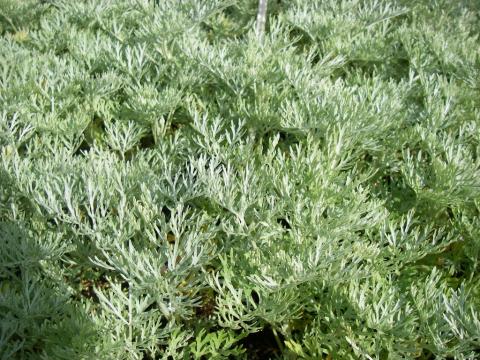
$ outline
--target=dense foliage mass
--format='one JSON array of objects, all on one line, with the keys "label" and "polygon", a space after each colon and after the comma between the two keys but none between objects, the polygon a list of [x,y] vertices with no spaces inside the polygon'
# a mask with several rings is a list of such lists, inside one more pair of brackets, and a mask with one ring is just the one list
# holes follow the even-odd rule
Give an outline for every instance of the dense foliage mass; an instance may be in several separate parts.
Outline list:
[{"label": "dense foliage mass", "polygon": [[0,0],[0,355],[2,359],[295,359],[472,359],[480,357],[480,293],[479,270],[480,238],[480,6],[478,1],[423,0],[270,0],[264,37],[255,35],[257,0],[77,0]]}]

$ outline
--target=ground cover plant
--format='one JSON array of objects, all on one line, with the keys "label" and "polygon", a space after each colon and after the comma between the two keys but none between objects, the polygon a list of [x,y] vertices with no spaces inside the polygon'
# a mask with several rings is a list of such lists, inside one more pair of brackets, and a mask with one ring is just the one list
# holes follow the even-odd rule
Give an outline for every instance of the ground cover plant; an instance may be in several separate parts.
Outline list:
[{"label": "ground cover plant", "polygon": [[474,359],[480,356],[480,299],[479,295],[480,211],[480,6],[477,1],[423,0],[269,0],[265,30],[255,31],[258,0],[77,0],[0,0],[0,358],[7,359]]}]

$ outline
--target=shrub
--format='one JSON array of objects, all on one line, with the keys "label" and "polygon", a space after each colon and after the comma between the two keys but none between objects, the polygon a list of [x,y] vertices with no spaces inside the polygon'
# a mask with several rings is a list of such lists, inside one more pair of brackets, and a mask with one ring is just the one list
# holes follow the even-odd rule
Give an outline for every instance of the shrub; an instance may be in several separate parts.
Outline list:
[{"label": "shrub", "polygon": [[476,1],[383,0],[269,1],[267,26],[260,42],[255,32],[257,1],[222,0],[194,1],[101,0],[68,1],[0,0],[0,315],[0,351],[3,359],[212,359],[245,358],[325,359],[476,358],[480,347],[479,283],[480,223],[480,53],[478,45],[480,7]]}]

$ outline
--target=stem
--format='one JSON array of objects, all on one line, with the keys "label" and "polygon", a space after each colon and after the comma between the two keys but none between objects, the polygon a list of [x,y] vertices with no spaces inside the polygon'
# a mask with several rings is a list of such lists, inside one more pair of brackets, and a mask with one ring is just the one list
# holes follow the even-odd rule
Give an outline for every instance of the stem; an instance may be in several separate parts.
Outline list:
[{"label": "stem", "polygon": [[261,39],[263,36],[265,30],[265,26],[267,13],[267,4],[268,0],[259,0],[258,12],[257,15],[256,32],[259,39]]},{"label": "stem", "polygon": [[281,341],[275,328],[272,327],[272,331],[274,335],[275,340],[278,346],[282,353],[284,352],[284,347]]}]

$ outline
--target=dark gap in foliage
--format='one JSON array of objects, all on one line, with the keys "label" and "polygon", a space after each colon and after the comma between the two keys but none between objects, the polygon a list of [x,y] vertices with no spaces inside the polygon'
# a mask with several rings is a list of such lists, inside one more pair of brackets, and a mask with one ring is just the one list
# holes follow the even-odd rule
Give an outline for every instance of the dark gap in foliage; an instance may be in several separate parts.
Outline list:
[{"label": "dark gap in foliage", "polygon": [[370,152],[366,151],[363,156],[362,159],[365,163],[370,164],[372,164],[374,160],[374,156]]},{"label": "dark gap in foliage", "polygon": [[17,149],[17,151],[20,156],[24,156],[28,154],[30,142],[28,141],[24,141]]},{"label": "dark gap in foliage", "polygon": [[246,351],[247,358],[253,360],[263,360],[275,357],[281,355],[281,350],[279,346],[278,341],[283,344],[284,339],[282,335],[280,334],[276,337],[271,327],[267,327],[258,332],[251,333],[241,340],[240,343]]},{"label": "dark gap in foliage", "polygon": [[358,230],[353,233],[358,236],[360,238],[364,237],[364,236],[366,233],[364,229],[360,229],[362,230]]},{"label": "dark gap in foliage", "polygon": [[94,114],[91,121],[86,128],[83,133],[83,137],[84,139],[73,155],[78,156],[90,151],[93,146],[95,142],[101,139],[105,133],[106,128],[104,120],[99,114]]},{"label": "dark gap in foliage", "polygon": [[260,301],[260,298],[258,292],[254,290],[252,290],[250,296],[251,296],[251,300],[253,301],[255,305],[258,305]]},{"label": "dark gap in foliage", "polygon": [[453,211],[451,206],[447,206],[446,211],[445,209],[446,216],[449,220],[453,220],[455,219],[455,215]]},{"label": "dark gap in foliage", "polygon": [[155,301],[152,302],[152,303],[145,308],[144,312],[149,312],[158,308],[158,303]]},{"label": "dark gap in foliage", "polygon": [[209,289],[201,295],[201,304],[200,306],[195,308],[195,313],[197,317],[203,318],[207,318],[207,319],[214,314],[216,305],[215,294],[211,289]]},{"label": "dark gap in foliage", "polygon": [[121,284],[121,289],[124,290],[128,290],[130,289],[130,285],[128,281],[123,281]]},{"label": "dark gap in foliage", "polygon": [[270,146],[272,139],[279,135],[279,138],[277,146],[285,152],[288,152],[292,146],[297,144],[300,142],[296,134],[293,133],[286,130],[280,129],[267,129],[263,131],[262,135],[257,135],[257,144],[261,145],[262,154],[266,154]]},{"label": "dark gap in foliage", "polygon": [[52,217],[49,217],[45,219],[45,221],[46,225],[51,229],[56,227],[58,226],[58,222],[56,218]]},{"label": "dark gap in foliage", "polygon": [[192,117],[189,112],[185,107],[181,106],[181,107],[176,108],[173,112],[170,118],[170,131],[173,133],[179,130],[183,127],[189,124],[193,121]]},{"label": "dark gap in foliage", "polygon": [[380,352],[379,357],[380,360],[388,360],[389,358],[389,354],[388,350],[384,349],[383,348]]},{"label": "dark gap in foliage", "polygon": [[313,39],[304,30],[297,26],[291,25],[288,34],[291,41],[295,41],[295,48],[297,49],[298,53],[302,54],[306,52],[312,44]]},{"label": "dark gap in foliage", "polygon": [[70,53],[69,46],[69,41],[66,37],[62,37],[59,33],[59,37],[57,37],[56,41],[55,45],[56,43],[54,54],[59,57],[61,58]]},{"label": "dark gap in foliage", "polygon": [[285,230],[290,230],[292,228],[289,221],[285,218],[277,218],[277,223],[282,226]]},{"label": "dark gap in foliage", "polygon": [[375,177],[373,181],[372,194],[378,198],[384,200],[386,208],[391,212],[395,212],[399,214],[405,213],[417,204],[417,194],[412,188],[405,183],[401,174],[397,172],[387,173],[380,174]]},{"label": "dark gap in foliage", "polygon": [[215,35],[216,37],[214,25],[213,26],[206,22],[202,22],[201,24],[200,22],[200,29],[207,34],[206,35],[206,36],[210,44],[213,45],[215,41]]},{"label": "dark gap in foliage", "polygon": [[[91,229],[93,229],[95,224],[94,221],[94,220],[89,214],[86,206],[85,205],[81,205],[80,207],[79,205],[79,210],[82,217],[82,220],[85,219],[85,221]],[[98,205],[94,203],[95,208]]]},{"label": "dark gap in foliage", "polygon": [[99,79],[108,71],[109,67],[102,58],[98,58],[93,61],[93,63],[90,69],[88,69],[89,71],[88,75],[89,74],[91,79]]},{"label": "dark gap in foliage", "polygon": [[7,266],[3,269],[1,270],[5,272],[10,275],[7,277],[11,278],[15,277],[19,280],[22,276],[22,269],[20,265],[15,265],[13,266]]},{"label": "dark gap in foliage", "polygon": [[163,206],[161,210],[161,212],[165,218],[165,221],[168,222],[170,221],[171,217],[171,211],[169,207],[165,206]]},{"label": "dark gap in foliage", "polygon": [[372,78],[378,71],[379,66],[382,65],[382,61],[378,60],[351,59],[345,63],[343,67],[339,69],[335,72],[338,77],[345,79],[347,79],[351,74],[360,73],[368,77],[368,78]]},{"label": "dark gap in foliage", "polygon": [[147,350],[142,350],[141,352],[142,356],[142,360],[155,360],[156,358],[152,356],[151,352]]},{"label": "dark gap in foliage", "polygon": [[324,219],[328,219],[329,216],[328,212],[328,208],[326,208],[322,211],[321,216]]},{"label": "dark gap in foliage", "polygon": [[392,72],[395,76],[394,78],[398,81],[408,78],[410,70],[411,64],[409,58],[405,57],[404,58],[398,57],[397,59],[393,61],[392,66],[396,71]]},{"label": "dark gap in foliage", "polygon": [[410,73],[411,63],[404,45],[401,41],[399,41],[391,45],[392,54],[389,55],[384,64],[384,68],[381,74],[388,74],[388,77],[393,78],[396,82],[408,78]]},{"label": "dark gap in foliage", "polygon": [[[137,148],[132,148],[124,153],[122,158],[127,162],[133,162],[137,154],[139,149]],[[119,152],[115,151],[119,156],[123,155]]]},{"label": "dark gap in foliage", "polygon": [[432,253],[425,256],[416,262],[416,265],[442,268],[449,272],[448,279],[449,285],[454,289],[458,288],[462,280],[471,276],[475,270],[475,265],[465,252],[469,250],[465,246],[465,242],[461,241],[449,244],[441,253]]},{"label": "dark gap in foliage", "polygon": [[156,143],[155,144],[155,139],[152,132],[150,131],[144,136],[140,139],[139,149],[150,149],[155,147]]},{"label": "dark gap in foliage", "polygon": [[[224,208],[217,204],[212,201],[209,197],[205,196],[198,196],[186,202],[191,208],[201,212],[204,212],[209,215],[217,217],[219,215],[227,216],[230,212],[228,209]],[[215,225],[218,226],[221,224],[221,217],[218,217],[216,221],[215,220]]]},{"label": "dark gap in foliage", "polygon": [[[157,351],[155,351],[156,355],[152,354],[152,352],[147,349],[144,349],[140,351],[141,356],[142,355],[141,359],[144,360],[178,360],[171,355],[167,356],[166,358],[161,356],[161,354]],[[166,327],[167,325],[165,322],[164,326]]]},{"label": "dark gap in foliage", "polygon": [[322,56],[320,52],[316,51],[314,57],[313,55],[311,62],[309,63],[313,66],[317,65],[322,59]]},{"label": "dark gap in foliage", "polygon": [[85,298],[97,303],[99,302],[99,298],[95,292],[95,288],[102,289],[102,290],[110,288],[110,283],[105,272],[101,272],[95,277],[88,277],[80,279],[80,295]]},{"label": "dark gap in foliage", "polygon": [[166,239],[169,244],[174,244],[176,240],[175,236],[172,231],[169,231],[167,234],[167,239]]}]

